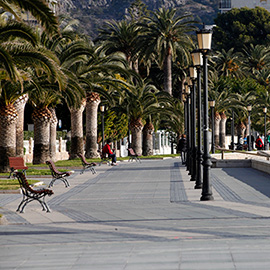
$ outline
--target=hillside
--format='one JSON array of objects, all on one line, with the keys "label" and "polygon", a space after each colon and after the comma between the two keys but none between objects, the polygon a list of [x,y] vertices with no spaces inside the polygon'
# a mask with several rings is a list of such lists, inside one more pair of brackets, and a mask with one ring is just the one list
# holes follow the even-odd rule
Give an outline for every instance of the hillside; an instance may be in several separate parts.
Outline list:
[{"label": "hillside", "polygon": [[[127,12],[128,7],[135,1],[133,0],[64,0],[58,0],[61,6],[59,13],[65,13],[70,15],[71,17],[79,20],[81,24],[81,29],[84,33],[88,34],[94,38],[97,32],[97,29],[103,25],[104,21],[109,20],[121,20]],[[207,24],[213,24],[213,19],[217,16],[218,8],[218,0],[142,0],[147,6],[148,10],[154,10],[164,6],[167,8],[176,8],[179,15],[190,13],[194,15],[194,18]]]}]

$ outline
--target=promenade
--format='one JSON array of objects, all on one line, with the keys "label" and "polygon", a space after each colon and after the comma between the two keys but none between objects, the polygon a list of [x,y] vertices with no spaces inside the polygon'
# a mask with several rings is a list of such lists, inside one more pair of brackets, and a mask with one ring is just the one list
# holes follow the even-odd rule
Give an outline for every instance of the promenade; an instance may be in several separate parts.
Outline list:
[{"label": "promenade", "polygon": [[[53,188],[55,194],[46,200],[52,211],[48,213],[41,211],[41,207],[36,201],[27,205],[23,214],[17,213],[16,209],[21,199],[21,194],[0,194],[0,212],[4,214],[9,224],[0,225],[0,269],[7,270],[37,269],[120,270],[205,270],[257,270],[270,269],[270,175],[248,168],[215,168],[210,171],[213,190],[214,201],[200,202],[201,190],[195,190],[185,167],[181,165],[179,158],[161,160],[142,160],[142,163],[134,162],[120,162],[116,167],[96,166],[97,174],[93,175],[90,171],[80,175],[80,171],[76,171],[69,179],[71,187],[66,189],[62,182],[58,181]],[[44,178],[44,183],[49,183],[50,178]]]}]

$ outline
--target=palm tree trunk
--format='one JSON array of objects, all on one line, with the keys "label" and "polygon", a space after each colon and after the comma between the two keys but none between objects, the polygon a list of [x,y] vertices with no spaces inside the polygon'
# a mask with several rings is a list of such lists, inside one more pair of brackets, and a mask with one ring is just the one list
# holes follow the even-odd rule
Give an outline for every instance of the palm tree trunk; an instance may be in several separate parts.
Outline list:
[{"label": "palm tree trunk", "polygon": [[151,122],[147,122],[143,129],[143,154],[144,156],[148,156],[153,155],[153,135],[154,127],[152,123]]},{"label": "palm tree trunk", "polygon": [[141,155],[142,153],[142,133],[143,125],[141,119],[138,119],[134,121],[131,121],[130,126],[132,139],[132,143],[131,145],[133,149],[136,153],[136,154]]},{"label": "palm tree trunk", "polygon": [[98,94],[96,93],[92,93],[87,97],[86,110],[86,152],[85,156],[88,158],[92,158],[100,156],[97,153],[97,116],[98,106],[100,102],[100,98]]},{"label": "palm tree trunk", "polygon": [[219,113],[217,112],[215,112],[215,123],[214,134],[215,146],[218,146],[219,144],[219,140],[220,124],[221,118]]},{"label": "palm tree trunk", "polygon": [[70,159],[74,159],[78,157],[79,154],[84,154],[84,149],[83,130],[83,112],[85,108],[86,104],[86,100],[84,100],[81,105],[79,109],[71,108],[69,108],[71,115],[71,140]]},{"label": "palm tree trunk", "polygon": [[50,111],[52,115],[50,123],[50,158],[54,163],[56,160],[56,148],[57,130],[57,124],[58,120],[56,115],[55,108],[49,108]]},{"label": "palm tree trunk", "polygon": [[39,108],[35,109],[32,115],[33,120],[34,124],[34,147],[33,160],[33,164],[41,164],[46,162],[46,161],[50,159],[50,125],[51,113],[48,108],[44,108],[38,109]]},{"label": "palm tree trunk", "polygon": [[9,157],[15,157],[16,155],[16,127],[17,113],[15,107],[12,105],[6,105],[8,106],[1,107],[0,110],[0,172],[10,172],[8,156]]},{"label": "palm tree trunk", "polygon": [[239,122],[241,123],[237,124],[237,133],[238,139],[241,135],[243,139],[245,137],[245,133],[246,127],[244,123],[243,122]]},{"label": "palm tree trunk", "polygon": [[14,105],[16,109],[18,114],[18,118],[16,124],[16,156],[20,156],[23,157],[24,153],[24,147],[23,143],[24,139],[24,110],[26,103],[28,99],[28,94],[24,94],[15,101]]},{"label": "palm tree trunk", "polygon": [[170,93],[168,94],[172,95],[172,57],[170,52],[169,51],[164,61],[164,91]]},{"label": "palm tree trunk", "polygon": [[227,118],[225,112],[221,112],[223,113],[220,113],[221,118],[220,125],[220,146],[223,148],[227,147],[225,145],[226,130],[226,126]]}]

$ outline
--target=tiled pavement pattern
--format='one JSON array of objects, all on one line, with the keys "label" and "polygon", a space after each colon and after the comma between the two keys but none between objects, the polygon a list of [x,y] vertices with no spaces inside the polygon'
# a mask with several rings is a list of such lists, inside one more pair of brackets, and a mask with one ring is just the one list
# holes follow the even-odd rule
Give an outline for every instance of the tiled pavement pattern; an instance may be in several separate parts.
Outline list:
[{"label": "tiled pavement pattern", "polygon": [[270,179],[268,175],[249,168],[211,169],[211,178],[215,201],[203,202],[199,200],[201,191],[195,189],[185,168],[180,163],[179,159],[162,160],[122,163],[115,167],[109,167],[105,164],[97,168],[97,176],[87,172],[81,176],[77,170],[70,181],[71,187],[66,189],[60,181],[53,187],[55,194],[47,199],[52,212],[48,213],[42,212],[39,204],[35,202],[29,204],[25,209],[25,213],[21,214],[14,212],[21,199],[21,194],[0,194],[0,212],[4,214],[9,224],[0,226],[0,269],[94,269],[127,270],[132,269],[141,270],[208,269],[206,270],[231,269],[255,270],[270,269]]}]

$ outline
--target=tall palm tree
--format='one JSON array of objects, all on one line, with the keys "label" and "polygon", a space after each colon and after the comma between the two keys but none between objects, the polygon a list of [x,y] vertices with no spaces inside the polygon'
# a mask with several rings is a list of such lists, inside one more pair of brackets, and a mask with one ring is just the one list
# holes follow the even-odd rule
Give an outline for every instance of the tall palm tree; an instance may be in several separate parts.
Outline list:
[{"label": "tall palm tree", "polygon": [[0,100],[0,172],[8,172],[9,168],[8,157],[12,156],[16,156],[16,121],[18,117],[17,111],[13,103],[21,96],[21,92],[17,90],[21,88],[19,83],[12,83],[8,81],[4,81],[2,78],[1,82],[2,94]]},{"label": "tall palm tree", "polygon": [[231,93],[230,88],[230,79],[216,76],[212,78],[210,85],[209,97],[215,101],[215,120],[214,127],[215,133],[214,135],[215,145],[224,148],[225,146],[226,129],[227,115],[235,105],[235,94]]},{"label": "tall palm tree", "polygon": [[52,79],[55,78],[56,74],[54,63],[46,55],[42,48],[35,46],[37,42],[37,38],[31,29],[23,24],[15,22],[10,24],[2,24],[0,28],[2,42],[0,46],[1,58],[6,60],[1,62],[0,69],[3,75],[1,78],[0,100],[0,108],[2,117],[2,121],[6,122],[2,126],[6,125],[8,127],[1,130],[0,140],[1,142],[1,152],[0,163],[4,165],[0,169],[3,171],[7,170],[8,156],[16,156],[16,140],[11,136],[6,135],[9,134],[16,134],[13,123],[17,117],[17,112],[14,103],[20,96],[24,94],[24,90],[23,81],[32,81],[32,71],[34,68],[46,70]]},{"label": "tall palm tree", "polygon": [[117,74],[122,74],[129,77],[129,71],[127,68],[125,59],[120,55],[105,55],[103,51],[98,48],[94,50],[93,56],[88,58],[88,62],[86,66],[82,66],[78,72],[81,78],[80,80],[86,92],[86,151],[85,156],[88,158],[97,157],[97,110],[101,99],[100,96],[101,95],[111,102],[111,97],[108,93],[108,89],[112,88],[116,89],[125,84],[125,81],[117,79]]},{"label": "tall palm tree", "polygon": [[152,125],[149,120],[149,116],[154,115],[152,114],[157,113],[157,109],[160,108],[159,100],[159,96],[163,95],[163,93],[158,93],[158,90],[152,85],[141,79],[136,81],[136,84],[130,85],[127,89],[125,86],[123,89],[123,94],[124,94],[122,102],[116,105],[113,109],[119,113],[125,114],[128,116],[132,139],[132,143],[131,145],[134,150],[138,155],[142,155],[142,132],[145,122],[148,118],[148,124],[152,130]]},{"label": "tall palm tree", "polygon": [[26,103],[28,99],[28,94],[23,94],[14,102],[14,106],[17,112],[18,116],[18,118],[16,122],[16,156],[21,156],[21,158],[24,154],[24,147],[23,143],[24,137],[24,110]]},{"label": "tall palm tree", "polygon": [[168,92],[171,96],[172,92],[172,63],[175,59],[177,49],[187,54],[189,49],[192,48],[192,41],[188,33],[195,29],[190,15],[176,17],[176,9],[167,9],[163,8],[153,13],[151,17],[146,17],[145,23],[141,23],[141,34],[139,37],[139,44],[141,44],[141,52],[147,60],[155,53],[156,58],[159,65],[163,70],[164,74],[164,91]]},{"label": "tall palm tree", "polygon": [[[48,107],[53,106],[60,102],[61,94],[58,89],[53,84],[49,85],[45,77],[44,80],[39,79],[35,84],[29,92],[29,100],[32,105],[34,109],[33,112],[32,117],[34,124],[34,143],[33,164],[39,164],[44,163],[51,158],[51,154],[50,150],[53,150],[50,146],[50,133],[51,123],[53,120],[53,114]],[[53,138],[54,140],[57,138]]]},{"label": "tall palm tree", "polygon": [[46,47],[55,52],[60,62],[60,70],[64,73],[67,80],[67,84],[62,94],[64,101],[66,102],[71,114],[71,138],[70,159],[78,158],[78,154],[84,154],[83,129],[83,120],[82,116],[85,106],[85,92],[80,82],[80,75],[78,71],[82,65],[87,65],[88,57],[92,55],[93,49],[89,46],[89,42],[72,30],[71,25],[67,24],[61,32],[61,35],[55,35],[53,39],[49,39],[43,33],[41,41]]}]

